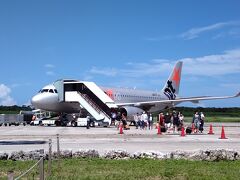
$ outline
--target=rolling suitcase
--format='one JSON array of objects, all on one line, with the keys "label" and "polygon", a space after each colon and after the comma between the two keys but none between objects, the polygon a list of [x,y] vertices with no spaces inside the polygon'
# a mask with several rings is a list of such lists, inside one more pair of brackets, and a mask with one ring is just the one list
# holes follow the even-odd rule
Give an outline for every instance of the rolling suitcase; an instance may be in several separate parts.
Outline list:
[{"label": "rolling suitcase", "polygon": [[192,128],[191,127],[187,127],[186,130],[186,134],[191,134],[192,132]]}]

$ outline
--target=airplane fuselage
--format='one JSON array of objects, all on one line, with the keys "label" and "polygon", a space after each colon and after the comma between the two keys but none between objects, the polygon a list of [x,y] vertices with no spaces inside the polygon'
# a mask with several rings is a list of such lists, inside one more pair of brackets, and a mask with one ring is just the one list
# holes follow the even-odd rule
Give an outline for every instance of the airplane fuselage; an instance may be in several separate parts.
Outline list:
[{"label": "airplane fuselage", "polygon": [[[78,113],[79,112],[81,108],[78,102],[59,102],[59,98],[58,93],[54,92],[55,87],[53,86],[55,85],[49,85],[45,87],[44,86],[45,92],[40,92],[32,98],[32,104],[37,108],[44,110],[56,112],[74,113]],[[111,88],[101,87],[101,88],[116,104],[121,103],[131,103],[140,102],[155,101],[164,100],[168,99],[164,93],[160,92],[148,91],[144,90],[116,88]],[[165,103],[163,104],[154,105],[147,111],[151,112],[156,112],[165,108],[170,107],[173,105],[170,103]],[[48,92],[52,89],[54,93],[52,93]]]},{"label": "airplane fuselage", "polygon": [[[127,103],[132,103],[149,102],[154,101],[167,100],[168,98],[163,92],[151,91],[134,89],[124,88],[110,88],[102,87],[102,89],[107,95],[113,99],[116,104]],[[172,107],[172,104],[170,103],[164,103],[160,104],[153,104],[150,109],[146,109],[147,111],[152,112],[158,112],[163,109],[170,107]]]}]

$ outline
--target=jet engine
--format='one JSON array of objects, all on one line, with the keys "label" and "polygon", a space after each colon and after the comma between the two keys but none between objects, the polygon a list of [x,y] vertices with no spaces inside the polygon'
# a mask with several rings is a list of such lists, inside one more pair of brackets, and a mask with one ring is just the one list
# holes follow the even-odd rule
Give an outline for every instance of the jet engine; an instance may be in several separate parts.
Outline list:
[{"label": "jet engine", "polygon": [[125,106],[120,109],[122,115],[122,113],[124,113],[128,116],[128,120],[130,117],[130,119],[134,117],[132,116],[138,113],[139,114],[141,114],[144,110],[143,109],[136,107],[129,106]]}]

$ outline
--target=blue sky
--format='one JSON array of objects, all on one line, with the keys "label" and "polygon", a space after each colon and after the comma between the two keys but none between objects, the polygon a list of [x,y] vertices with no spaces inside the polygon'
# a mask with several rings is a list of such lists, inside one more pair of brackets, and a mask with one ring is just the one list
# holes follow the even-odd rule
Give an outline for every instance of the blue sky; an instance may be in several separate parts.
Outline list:
[{"label": "blue sky", "polygon": [[[155,90],[161,90],[175,62],[181,59],[184,63],[180,91],[180,96],[219,95],[232,95],[240,90],[240,1],[236,0],[206,0],[200,1],[184,0],[180,1],[140,0],[105,0],[101,1],[87,0],[70,1],[64,0],[52,1],[12,0],[2,0],[0,4],[0,60],[1,64],[0,79],[0,104],[5,105],[17,104],[21,105],[29,103],[32,96],[45,85],[61,78],[71,78],[96,82],[98,85]],[[240,98],[231,100],[204,101],[199,105],[221,107],[240,106]],[[184,105],[192,105],[188,103]]]}]

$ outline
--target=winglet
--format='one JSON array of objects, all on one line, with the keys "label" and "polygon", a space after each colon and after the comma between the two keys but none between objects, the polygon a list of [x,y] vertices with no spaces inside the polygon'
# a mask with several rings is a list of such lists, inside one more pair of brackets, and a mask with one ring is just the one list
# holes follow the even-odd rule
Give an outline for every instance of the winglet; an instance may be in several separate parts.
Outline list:
[{"label": "winglet", "polygon": [[235,97],[239,97],[240,96],[240,92],[238,92],[235,96]]}]

